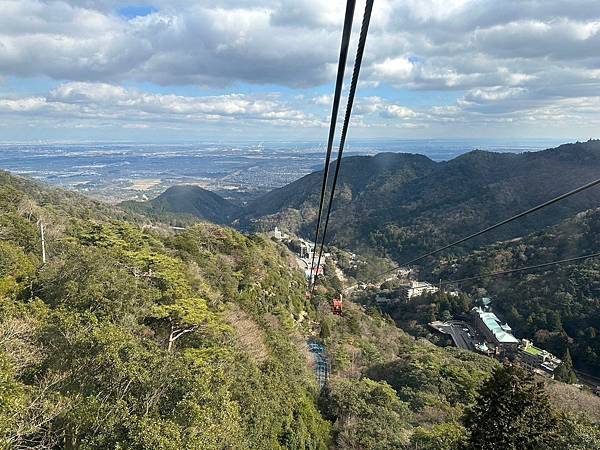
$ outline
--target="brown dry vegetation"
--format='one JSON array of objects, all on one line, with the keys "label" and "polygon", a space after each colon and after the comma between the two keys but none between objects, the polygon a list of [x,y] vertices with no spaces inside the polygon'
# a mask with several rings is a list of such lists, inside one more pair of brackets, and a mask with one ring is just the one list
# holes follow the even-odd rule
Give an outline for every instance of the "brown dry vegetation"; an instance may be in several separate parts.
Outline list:
[{"label": "brown dry vegetation", "polygon": [[600,397],[596,396],[590,391],[580,389],[576,386],[570,385],[560,382],[548,380],[545,387],[552,403],[558,408],[563,411],[575,414],[582,414],[595,423],[600,423]]},{"label": "brown dry vegetation", "polygon": [[260,326],[245,312],[235,305],[232,305],[231,310],[227,313],[226,320],[235,330],[235,346],[244,351],[248,354],[258,363],[265,361],[269,354],[265,339],[264,333]]}]

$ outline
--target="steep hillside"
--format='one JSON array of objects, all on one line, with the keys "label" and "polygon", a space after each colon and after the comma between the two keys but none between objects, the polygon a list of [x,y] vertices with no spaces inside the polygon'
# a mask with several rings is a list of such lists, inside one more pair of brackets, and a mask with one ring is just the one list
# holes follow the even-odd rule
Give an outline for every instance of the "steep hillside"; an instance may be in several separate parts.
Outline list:
[{"label": "steep hillside", "polygon": [[19,212],[28,216],[43,211],[43,215],[56,224],[74,218],[84,218],[98,220],[123,219],[133,221],[140,221],[144,219],[140,215],[111,206],[99,201],[93,200],[75,192],[50,186],[31,179],[19,176],[0,170],[0,187],[3,191],[5,200],[18,204]]},{"label": "steep hillside", "polygon": [[[212,192],[193,185],[181,185],[171,187],[154,199],[144,202],[128,201],[121,204],[124,209],[140,213],[167,222],[179,222],[192,221],[196,218],[219,224],[228,223],[239,208],[232,203]],[[184,215],[184,217],[177,217],[177,215]]]},{"label": "steep hillside", "polygon": [[[313,300],[306,299],[304,275],[292,264],[288,251],[259,236],[244,236],[228,228],[202,223],[175,234],[166,227],[145,227],[112,218],[120,212],[100,203],[95,211],[85,199],[6,176],[0,190],[0,447],[8,449],[34,448],[79,449],[296,449],[438,449],[441,441],[448,450],[460,450],[469,433],[461,420],[464,411],[475,402],[480,388],[497,363],[484,357],[454,349],[440,349],[425,341],[412,339],[384,317],[347,302],[344,317],[332,316],[329,303],[332,292],[321,287]],[[320,396],[306,344],[309,340],[322,342],[331,362],[332,376]],[[586,420],[570,413],[560,427],[575,426],[578,436],[591,436],[598,431],[591,413]],[[43,219],[47,227],[47,264],[42,263],[37,219]],[[571,396],[570,407],[576,411],[579,400]]]},{"label": "steep hillside", "polygon": [[[346,210],[356,203],[365,192],[385,190],[388,188],[386,179],[393,178],[397,184],[406,183],[430,173],[437,164],[425,156],[410,154],[382,153],[372,157],[366,156],[349,157],[344,160],[343,167],[339,178],[336,199],[336,210]],[[319,171],[308,175],[279,189],[273,190],[248,205],[233,224],[243,229],[260,229],[278,224],[294,231],[307,232],[315,219],[320,195],[323,172]]]},{"label": "steep hillside", "polygon": [[[591,141],[584,143],[568,144],[546,151],[514,154],[474,151],[447,162],[435,163],[420,155],[384,154],[373,157],[350,157],[344,160],[341,185],[330,224],[330,238],[338,247],[376,250],[397,259],[404,259],[486,226],[596,178],[600,172],[600,141]],[[258,229],[278,225],[309,235],[314,226],[321,173],[314,173],[278,190],[273,191],[249,206],[238,222],[238,226]],[[472,246],[516,236],[553,224],[575,213],[597,205],[600,200],[600,189],[593,189],[486,236],[486,240],[472,241]]]},{"label": "steep hillside", "polygon": [[[86,204],[70,203],[74,216],[53,205],[40,206],[31,195],[6,185],[0,191],[0,448],[136,448],[140,449],[223,448],[327,448],[330,427],[316,408],[316,382],[293,338],[303,334],[297,319],[317,314],[304,297],[303,275],[288,265],[279,248],[261,238],[248,238],[214,225],[200,225],[177,235],[156,229],[143,229],[124,221],[92,219],[86,213]],[[46,220],[48,264],[41,264],[37,218]],[[59,209],[63,219],[59,226],[46,219]]]}]

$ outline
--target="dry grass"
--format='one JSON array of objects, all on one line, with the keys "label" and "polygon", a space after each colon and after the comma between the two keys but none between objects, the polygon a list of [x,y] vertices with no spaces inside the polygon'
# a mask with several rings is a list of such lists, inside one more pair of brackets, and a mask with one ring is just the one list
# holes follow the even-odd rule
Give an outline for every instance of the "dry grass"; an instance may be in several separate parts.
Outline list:
[{"label": "dry grass", "polygon": [[585,416],[591,421],[595,423],[600,423],[600,398],[589,391],[579,389],[578,387],[550,380],[546,382],[546,390],[552,403],[558,408],[566,412]]},{"label": "dry grass", "polygon": [[264,332],[260,327],[250,316],[240,309],[236,307],[227,314],[226,321],[234,328],[236,336],[236,346],[240,349],[247,353],[258,363],[265,361],[268,356],[268,349],[265,340]]}]

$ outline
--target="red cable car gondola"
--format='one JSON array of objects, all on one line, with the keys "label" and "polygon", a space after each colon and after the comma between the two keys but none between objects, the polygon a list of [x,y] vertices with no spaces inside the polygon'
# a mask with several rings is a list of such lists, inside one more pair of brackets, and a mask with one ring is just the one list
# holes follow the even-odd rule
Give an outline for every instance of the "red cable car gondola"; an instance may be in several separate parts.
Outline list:
[{"label": "red cable car gondola", "polygon": [[333,299],[332,310],[333,314],[338,316],[342,316],[343,310],[343,302],[341,294],[340,294],[339,298],[335,298]]}]

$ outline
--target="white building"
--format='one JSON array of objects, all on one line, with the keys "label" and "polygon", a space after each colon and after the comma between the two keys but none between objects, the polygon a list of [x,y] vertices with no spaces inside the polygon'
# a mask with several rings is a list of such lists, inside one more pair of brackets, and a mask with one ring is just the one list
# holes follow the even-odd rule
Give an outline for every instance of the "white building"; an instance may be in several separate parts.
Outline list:
[{"label": "white building", "polygon": [[276,226],[274,230],[266,234],[276,239],[276,240],[281,241],[285,239],[289,239],[289,235],[283,232]]},{"label": "white building", "polygon": [[554,377],[554,372],[556,369],[562,362],[561,360],[549,352],[545,350],[535,347],[529,340],[523,339],[519,348],[518,357],[523,365],[539,374],[548,376],[552,378]]},{"label": "white building", "polygon": [[411,281],[409,285],[400,286],[401,292],[405,297],[408,300],[421,295],[428,293],[435,293],[439,291],[439,289],[431,284],[427,282]]},{"label": "white building", "polygon": [[475,307],[471,310],[471,314],[474,320],[474,324],[476,329],[485,336],[487,342],[495,345],[499,349],[505,349],[516,350],[519,340],[513,336],[511,327],[506,323],[502,324],[500,320],[493,312],[485,310],[479,307]]}]

